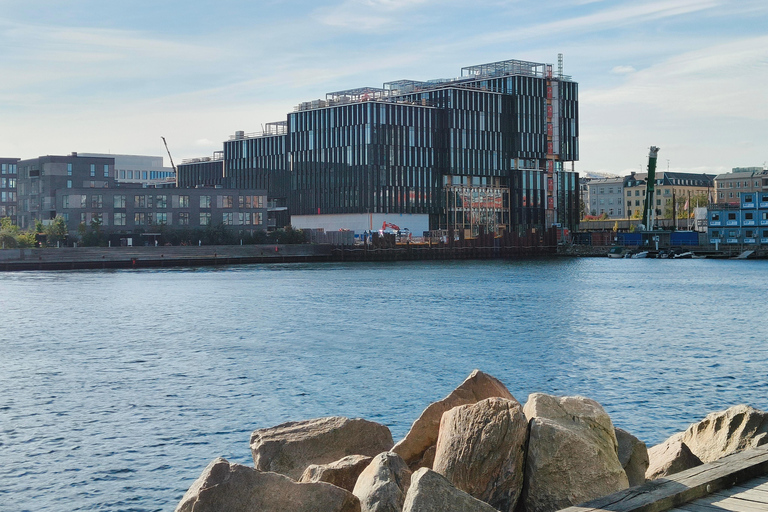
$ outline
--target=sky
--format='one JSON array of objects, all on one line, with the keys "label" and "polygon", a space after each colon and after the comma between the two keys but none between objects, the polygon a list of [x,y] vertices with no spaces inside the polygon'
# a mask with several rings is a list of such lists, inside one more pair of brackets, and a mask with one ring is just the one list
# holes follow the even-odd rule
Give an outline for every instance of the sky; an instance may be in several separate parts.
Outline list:
[{"label": "sky", "polygon": [[575,165],[576,171],[622,175],[645,169],[649,145],[660,146],[659,170],[723,173],[734,167],[762,166],[768,159],[768,2],[764,0],[321,0],[305,1],[253,0],[152,0],[0,0],[0,156],[26,158],[82,152],[163,156],[170,165],[161,138],[165,136],[176,165],[186,158],[211,156],[234,131],[259,132],[265,123],[280,121],[301,102],[324,98],[326,93],[403,79],[422,80],[459,77],[462,67],[510,59],[556,64],[558,52],[564,54],[564,72],[579,83],[580,159]]}]

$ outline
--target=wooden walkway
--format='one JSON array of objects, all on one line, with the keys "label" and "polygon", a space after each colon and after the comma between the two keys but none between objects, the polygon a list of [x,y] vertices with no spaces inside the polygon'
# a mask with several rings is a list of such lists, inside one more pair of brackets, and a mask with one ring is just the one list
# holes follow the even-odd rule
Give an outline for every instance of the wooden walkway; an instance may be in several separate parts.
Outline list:
[{"label": "wooden walkway", "polygon": [[759,477],[742,484],[736,485],[727,490],[719,491],[671,510],[671,512],[721,512],[725,511],[736,512],[763,512],[768,511],[768,477]]},{"label": "wooden walkway", "polygon": [[564,509],[560,512],[768,512],[768,445],[725,457],[717,461],[666,477],[576,506]]}]

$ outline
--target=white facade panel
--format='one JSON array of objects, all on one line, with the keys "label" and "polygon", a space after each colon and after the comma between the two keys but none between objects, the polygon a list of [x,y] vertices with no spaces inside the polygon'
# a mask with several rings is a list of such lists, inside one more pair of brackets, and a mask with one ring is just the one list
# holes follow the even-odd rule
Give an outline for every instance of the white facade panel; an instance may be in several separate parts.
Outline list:
[{"label": "white facade panel", "polygon": [[291,225],[296,229],[322,229],[326,231],[336,231],[342,229],[347,229],[359,234],[369,230],[376,231],[380,230],[385,222],[396,225],[401,229],[407,229],[415,236],[421,236],[423,232],[429,230],[429,214],[378,214],[332,214],[310,215],[291,215]]}]

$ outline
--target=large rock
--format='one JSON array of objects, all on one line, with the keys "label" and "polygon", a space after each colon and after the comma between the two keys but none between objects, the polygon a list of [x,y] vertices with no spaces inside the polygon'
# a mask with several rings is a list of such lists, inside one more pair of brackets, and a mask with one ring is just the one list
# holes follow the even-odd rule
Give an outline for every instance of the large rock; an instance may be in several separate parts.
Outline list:
[{"label": "large rock", "polygon": [[299,482],[326,482],[337,486],[352,492],[360,474],[370,463],[373,457],[358,455],[352,455],[328,464],[308,466],[299,480]]},{"label": "large rock", "polygon": [[443,476],[427,468],[422,468],[413,473],[410,486],[404,503],[403,512],[498,512],[493,507],[456,488]]},{"label": "large rock", "polygon": [[690,426],[682,435],[681,441],[686,444],[692,453],[705,463],[712,462],[732,453],[759,446],[768,443],[768,413],[758,410],[746,405],[737,405],[726,410],[709,414],[701,421]]},{"label": "large rock", "polygon": [[437,443],[433,469],[444,476],[457,488],[503,512],[513,512],[522,490],[528,423],[518,402],[500,398],[489,398],[470,405],[459,406],[443,414]]},{"label": "large rock", "polygon": [[401,457],[393,452],[387,452],[377,455],[359,476],[353,491],[354,495],[359,498],[362,512],[401,512],[406,494],[410,485],[411,477],[411,472]]},{"label": "large rock", "polygon": [[649,464],[649,459],[647,445],[631,434],[619,428],[615,428],[615,433],[618,444],[618,454],[619,460],[627,476],[630,487],[644,484],[647,477],[645,477]]},{"label": "large rock", "polygon": [[475,369],[463,383],[443,399],[428,406],[413,424],[410,430],[402,440],[398,442],[392,450],[402,457],[412,470],[422,467],[430,467],[432,451],[430,450],[436,443],[443,413],[457,406],[475,403],[486,398],[499,397],[514,401],[515,399],[503,384],[493,377]]},{"label": "large rock", "polygon": [[619,491],[628,487],[627,477],[618,459],[618,446],[613,426],[609,416],[596,401],[581,397],[558,397],[541,394],[531,394],[523,412],[530,421],[530,431],[526,463],[523,501],[525,512],[551,512]]},{"label": "large rock", "polygon": [[686,444],[682,442],[682,434],[677,434],[666,441],[649,449],[648,451],[649,465],[645,475],[648,480],[652,480],[673,474],[701,465],[702,461],[692,453]]},{"label": "large rock", "polygon": [[391,449],[393,444],[391,433],[386,426],[362,419],[350,419],[342,417],[329,417],[302,421],[285,423],[274,427],[257,430],[252,433],[250,443],[255,467],[260,470],[277,472],[298,480],[306,468],[311,464],[327,464],[350,455],[361,455],[372,456]]},{"label": "large rock", "polygon": [[286,511],[301,512],[331,511],[336,512],[360,512],[360,503],[352,493],[327,483],[297,483],[285,476],[276,473],[264,472],[243,465],[231,464],[223,458],[218,458],[208,465],[198,479],[193,483],[176,508],[176,512],[282,512]]}]

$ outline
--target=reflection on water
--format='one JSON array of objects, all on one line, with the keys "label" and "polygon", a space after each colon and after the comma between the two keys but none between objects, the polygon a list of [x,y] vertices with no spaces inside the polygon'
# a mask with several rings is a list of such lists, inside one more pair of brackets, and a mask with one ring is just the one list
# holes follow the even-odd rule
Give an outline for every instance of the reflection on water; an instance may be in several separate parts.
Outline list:
[{"label": "reflection on water", "polygon": [[430,262],[426,263],[278,265],[189,270],[105,271],[0,274],[1,347],[0,364],[0,503],[15,503],[14,510],[170,510],[207,463],[216,456],[251,464],[248,441],[252,429],[329,414],[362,417],[388,424],[397,440],[428,403],[446,395],[475,367],[499,377],[522,402],[532,392],[587,395],[602,403],[616,423],[652,445],[710,412],[741,402],[768,409],[768,331],[759,313],[765,298],[768,262],[572,259],[517,262]]}]

